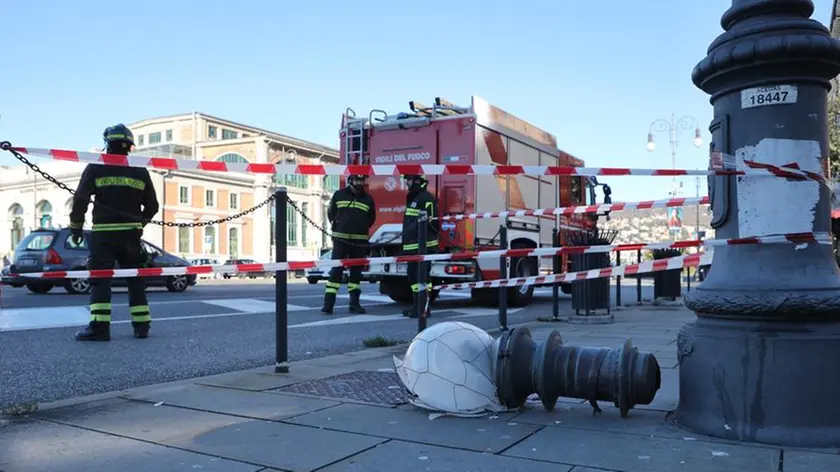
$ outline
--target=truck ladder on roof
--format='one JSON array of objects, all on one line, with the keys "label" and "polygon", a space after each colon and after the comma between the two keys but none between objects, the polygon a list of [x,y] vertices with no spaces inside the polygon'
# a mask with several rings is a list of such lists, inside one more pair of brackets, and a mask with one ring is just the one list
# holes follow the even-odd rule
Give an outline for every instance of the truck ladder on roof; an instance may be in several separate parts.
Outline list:
[{"label": "truck ladder on roof", "polygon": [[368,164],[366,157],[366,133],[365,126],[366,120],[363,118],[348,117],[346,123],[345,150],[345,162],[349,165],[355,164],[362,165]]}]

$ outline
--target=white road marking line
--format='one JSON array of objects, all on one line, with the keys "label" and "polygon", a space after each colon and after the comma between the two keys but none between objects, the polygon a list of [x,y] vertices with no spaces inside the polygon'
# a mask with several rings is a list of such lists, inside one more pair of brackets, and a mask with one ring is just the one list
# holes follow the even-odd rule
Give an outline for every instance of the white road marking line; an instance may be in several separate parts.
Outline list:
[{"label": "white road marking line", "polygon": [[[202,300],[201,302],[230,309],[253,313],[266,312],[273,312],[275,309],[275,303],[251,298],[240,298],[238,299],[224,299]],[[287,309],[289,312],[307,310],[312,309],[309,307],[299,305],[287,304]]]},{"label": "white road marking line", "polygon": [[289,326],[289,328],[314,327],[362,323],[367,323],[385,321],[392,321],[402,319],[407,319],[401,314],[394,315],[355,315],[337,318],[331,318],[323,320],[298,324]]},{"label": "white road marking line", "polygon": [[83,307],[53,307],[32,309],[28,308],[18,309],[0,309],[0,331],[8,331],[47,328],[67,327],[85,325],[89,322],[90,315],[87,306]]}]

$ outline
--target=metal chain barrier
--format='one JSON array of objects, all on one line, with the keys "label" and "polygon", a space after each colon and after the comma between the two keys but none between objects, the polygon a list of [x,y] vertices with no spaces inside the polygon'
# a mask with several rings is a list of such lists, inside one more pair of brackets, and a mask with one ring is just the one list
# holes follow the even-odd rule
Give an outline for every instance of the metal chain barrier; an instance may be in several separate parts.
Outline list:
[{"label": "metal chain barrier", "polygon": [[[236,214],[227,216],[218,220],[194,222],[190,223],[182,223],[151,220],[149,222],[157,225],[169,227],[188,227],[186,228],[211,226],[232,221],[254,212],[258,209],[274,201],[275,195],[272,193],[267,199],[253,207]],[[53,177],[18,152],[13,149],[11,143],[6,140],[0,143],[0,149],[8,151],[17,159],[46,180],[50,182],[73,195],[75,195],[75,191],[62,182]],[[94,199],[92,203],[113,212],[118,213],[131,218],[140,223],[143,223],[137,216],[110,207],[102,203],[98,202]]]}]

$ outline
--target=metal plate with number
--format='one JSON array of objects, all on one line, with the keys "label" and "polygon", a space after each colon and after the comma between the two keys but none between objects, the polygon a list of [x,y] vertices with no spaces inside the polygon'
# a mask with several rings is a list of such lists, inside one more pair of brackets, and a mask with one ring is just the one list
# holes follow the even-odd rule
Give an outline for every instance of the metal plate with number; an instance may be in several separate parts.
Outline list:
[{"label": "metal plate with number", "polygon": [[741,105],[742,109],[776,105],[791,104],[796,103],[798,96],[798,90],[796,86],[786,85],[776,85],[774,86],[757,87],[743,90],[741,93]]},{"label": "metal plate with number", "polygon": [[37,262],[33,259],[19,259],[16,264],[17,266],[24,267],[28,267],[35,266]]},{"label": "metal plate with number", "polygon": [[407,264],[405,263],[398,263],[396,269],[396,273],[401,275],[403,274],[407,274]]}]

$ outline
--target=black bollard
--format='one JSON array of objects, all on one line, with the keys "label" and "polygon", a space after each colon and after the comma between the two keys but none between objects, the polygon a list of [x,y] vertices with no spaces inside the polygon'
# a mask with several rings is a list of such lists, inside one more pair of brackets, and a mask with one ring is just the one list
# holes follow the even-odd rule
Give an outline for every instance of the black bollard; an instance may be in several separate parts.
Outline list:
[{"label": "black bollard", "polygon": [[[635,276],[636,277],[636,281],[637,303],[638,305],[642,305],[642,282],[641,275],[637,273]],[[637,264],[640,264],[642,261],[642,254],[641,250],[637,250]]]},{"label": "black bollard", "polygon": [[[678,336],[680,396],[675,420],[690,431],[720,438],[803,448],[840,447],[840,411],[837,400],[840,383],[835,359],[840,358],[840,272],[829,244],[796,244],[729,245],[716,248],[713,266],[702,283],[684,297],[686,305],[698,318],[682,327]],[[708,55],[694,68],[691,80],[710,97],[714,112],[709,164],[714,170],[745,169],[747,161],[801,169],[823,175],[827,166],[829,128],[838,124],[828,121],[827,96],[833,79],[840,73],[840,44],[821,23],[810,19],[815,7],[811,0],[734,0],[719,22],[725,31],[709,46]],[[831,190],[817,181],[779,177],[716,175],[708,178],[713,216],[711,223],[717,238],[738,238],[789,233],[830,233]]]},{"label": "black bollard", "polygon": [[[503,331],[507,330],[508,289],[503,287],[498,288],[499,296],[499,303],[498,312],[500,328]],[[500,279],[507,279],[509,274],[508,265],[509,258],[504,256],[500,258]],[[500,249],[504,250],[507,249],[508,244],[507,235],[507,228],[504,224],[500,226],[499,235],[500,243]]]},{"label": "black bollard", "polygon": [[[617,274],[616,279],[616,307],[622,307],[621,290],[621,286],[622,276]],[[621,251],[616,251],[616,266],[621,266]]]},{"label": "black bollard", "polygon": [[[560,284],[556,282],[552,286],[552,317],[553,321],[558,321],[560,317],[559,300]],[[553,256],[553,274],[559,274],[563,272],[562,267],[562,256],[558,253]],[[553,245],[556,249],[560,247],[560,238],[558,228],[553,228]]]},{"label": "black bollard", "polygon": [[[288,326],[287,271],[275,271],[275,373],[288,373]],[[288,195],[286,187],[281,187],[275,193],[274,205],[275,211],[275,242],[275,262],[282,263],[287,262],[287,222],[286,213],[288,206]]]},{"label": "black bollard", "polygon": [[544,343],[535,343],[527,327],[516,327],[500,336],[495,381],[501,403],[508,408],[518,408],[523,406],[528,396],[536,392],[547,410],[553,409],[559,397],[588,399],[596,414],[601,411],[596,401],[611,401],[620,411],[622,417],[626,417],[630,409],[639,404],[651,404],[661,384],[661,372],[655,356],[650,353],[641,353],[631,343],[629,339],[619,349],[564,346],[559,333],[554,329]]}]

